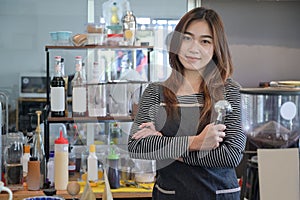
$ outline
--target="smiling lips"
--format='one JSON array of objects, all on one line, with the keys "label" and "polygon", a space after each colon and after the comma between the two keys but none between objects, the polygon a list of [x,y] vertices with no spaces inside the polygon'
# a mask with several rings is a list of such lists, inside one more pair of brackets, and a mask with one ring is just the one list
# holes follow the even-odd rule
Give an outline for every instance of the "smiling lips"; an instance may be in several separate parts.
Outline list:
[{"label": "smiling lips", "polygon": [[197,62],[201,60],[201,58],[190,56],[185,56],[186,61],[190,62],[188,63],[193,63]]}]

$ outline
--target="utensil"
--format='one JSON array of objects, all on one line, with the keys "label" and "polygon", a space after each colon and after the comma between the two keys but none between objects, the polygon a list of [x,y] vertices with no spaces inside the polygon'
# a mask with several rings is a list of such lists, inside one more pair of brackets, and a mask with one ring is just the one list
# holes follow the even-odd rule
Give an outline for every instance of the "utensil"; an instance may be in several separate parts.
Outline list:
[{"label": "utensil", "polygon": [[218,124],[223,123],[223,117],[225,117],[228,113],[232,112],[232,108],[230,103],[226,100],[219,100],[214,106],[215,111],[218,113],[217,120],[216,118],[215,124]]}]

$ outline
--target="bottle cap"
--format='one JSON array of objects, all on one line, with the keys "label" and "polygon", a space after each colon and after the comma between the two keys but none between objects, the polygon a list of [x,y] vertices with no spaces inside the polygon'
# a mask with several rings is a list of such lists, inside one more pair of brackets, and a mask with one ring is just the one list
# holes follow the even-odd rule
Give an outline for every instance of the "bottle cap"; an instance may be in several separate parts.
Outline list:
[{"label": "bottle cap", "polygon": [[30,145],[24,145],[24,153],[30,153]]},{"label": "bottle cap", "polygon": [[96,148],[94,144],[91,144],[89,150],[91,152],[95,152]]},{"label": "bottle cap", "polygon": [[50,158],[54,158],[54,151],[50,151],[49,156]]},{"label": "bottle cap", "polygon": [[110,151],[107,158],[107,159],[114,160],[115,160],[119,159],[119,155],[117,154],[116,154],[114,146],[113,148],[113,143],[112,141],[110,147]]},{"label": "bottle cap", "polygon": [[60,131],[60,137],[55,140],[55,144],[68,144],[68,140],[67,139],[63,137],[63,133],[61,129]]}]

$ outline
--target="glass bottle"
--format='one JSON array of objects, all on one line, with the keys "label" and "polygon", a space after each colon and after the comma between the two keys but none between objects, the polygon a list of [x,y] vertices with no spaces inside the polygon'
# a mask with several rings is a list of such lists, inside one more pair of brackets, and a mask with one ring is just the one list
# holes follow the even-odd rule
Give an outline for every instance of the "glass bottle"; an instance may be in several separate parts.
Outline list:
[{"label": "glass bottle", "polygon": [[64,58],[61,57],[61,73],[63,78],[65,82],[65,87],[64,85],[65,93],[65,116],[68,116],[68,103],[67,99],[68,95],[68,76],[65,75],[65,65]]},{"label": "glass bottle", "polygon": [[76,56],[75,63],[75,69],[76,71],[73,79],[72,80],[72,113],[73,117],[76,116],[86,116],[87,110],[87,103],[86,84],[86,80],[85,75],[83,72],[82,64],[82,60],[81,56]]},{"label": "glass bottle", "polygon": [[65,81],[62,74],[61,57],[62,56],[55,56],[55,63],[54,67],[55,69],[55,73],[50,85],[51,85],[51,103],[50,101],[51,107],[51,116],[54,117],[64,117],[65,115]]},{"label": "glass bottle", "polygon": [[40,162],[40,188],[42,189],[44,185],[46,177],[46,161],[44,147],[43,140],[41,135],[40,120],[41,111],[36,111],[37,117],[37,126],[35,132],[33,144],[33,150],[32,157],[38,158],[37,159],[37,161]]},{"label": "glass bottle", "polygon": [[123,31],[123,35],[125,44],[129,46],[133,46],[135,42],[136,24],[136,18],[133,14],[132,11],[128,11],[127,10],[126,15],[124,15],[122,19]]}]

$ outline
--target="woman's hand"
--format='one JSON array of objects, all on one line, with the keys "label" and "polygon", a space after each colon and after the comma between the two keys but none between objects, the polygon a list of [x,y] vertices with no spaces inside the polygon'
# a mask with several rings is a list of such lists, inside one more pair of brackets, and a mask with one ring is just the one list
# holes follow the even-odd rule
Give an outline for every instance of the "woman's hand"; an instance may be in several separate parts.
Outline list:
[{"label": "woman's hand", "polygon": [[190,151],[205,150],[209,150],[216,149],[220,144],[225,136],[225,132],[224,131],[226,128],[227,127],[223,124],[216,124],[210,123],[212,124],[208,124],[199,135],[190,137],[189,140],[189,147]]},{"label": "woman's hand", "polygon": [[148,122],[146,123],[142,123],[139,127],[140,130],[133,134],[132,137],[133,139],[137,139],[144,138],[151,135],[155,135],[162,136],[162,134],[160,132],[156,131],[154,124],[152,122]]}]

